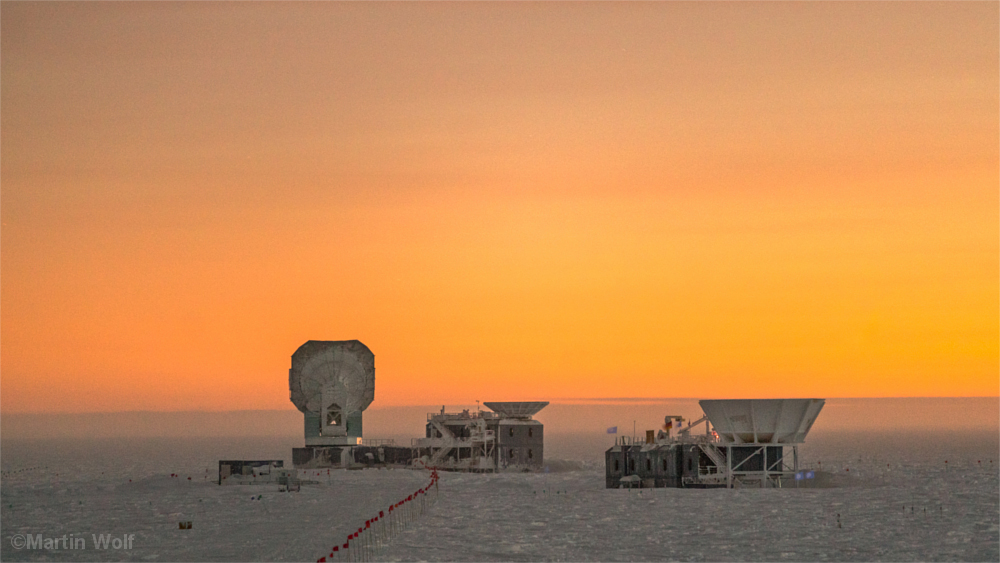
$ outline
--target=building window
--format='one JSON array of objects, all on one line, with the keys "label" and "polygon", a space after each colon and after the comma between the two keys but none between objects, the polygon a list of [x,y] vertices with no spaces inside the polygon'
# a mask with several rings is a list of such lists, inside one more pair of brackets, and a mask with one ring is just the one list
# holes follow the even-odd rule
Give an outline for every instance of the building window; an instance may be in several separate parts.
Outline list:
[{"label": "building window", "polygon": [[338,426],[342,425],[342,418],[340,406],[336,404],[332,404],[328,406],[327,417],[327,425],[332,426]]},{"label": "building window", "polygon": [[652,460],[648,459],[646,461],[646,472],[651,471],[651,461]]},{"label": "building window", "polygon": [[513,459],[515,454],[515,450],[512,448],[510,449],[509,450],[509,456],[512,460]]},{"label": "building window", "polygon": [[688,458],[688,469],[689,471],[693,470],[693,460],[690,458]]},{"label": "building window", "polygon": [[530,449],[528,449],[527,456],[529,459],[533,458],[533,451]]},{"label": "building window", "polygon": [[614,461],[614,472],[618,472],[619,470],[619,462],[616,458]]},{"label": "building window", "polygon": [[530,428],[528,430],[528,438],[533,437],[533,430],[534,429]]},{"label": "building window", "polygon": [[662,469],[665,473],[667,470],[667,460],[664,458],[662,461]]},{"label": "building window", "polygon": [[634,473],[635,471],[635,460],[633,459],[631,460],[629,460],[629,469],[631,473]]},{"label": "building window", "polygon": [[513,437],[514,435],[514,429],[515,428],[511,427],[509,429],[509,436]]}]

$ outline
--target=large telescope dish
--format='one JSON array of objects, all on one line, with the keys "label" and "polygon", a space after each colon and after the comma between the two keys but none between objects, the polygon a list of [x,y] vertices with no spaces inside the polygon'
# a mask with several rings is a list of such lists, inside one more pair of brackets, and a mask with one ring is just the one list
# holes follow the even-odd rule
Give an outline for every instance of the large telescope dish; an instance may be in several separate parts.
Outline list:
[{"label": "large telescope dish", "polygon": [[338,341],[316,341],[310,340],[298,348],[292,356],[292,366],[289,372],[290,400],[303,413],[322,413],[334,402],[344,414],[365,410],[374,401],[374,355],[369,348],[358,340]]},{"label": "large telescope dish", "polygon": [[795,444],[804,442],[805,438],[825,403],[824,399],[738,399],[734,400],[701,400],[700,405],[723,443],[754,443]]},{"label": "large telescope dish", "polygon": [[483,404],[495,412],[504,415],[512,417],[529,417],[537,413],[550,403],[548,402],[484,402]]}]

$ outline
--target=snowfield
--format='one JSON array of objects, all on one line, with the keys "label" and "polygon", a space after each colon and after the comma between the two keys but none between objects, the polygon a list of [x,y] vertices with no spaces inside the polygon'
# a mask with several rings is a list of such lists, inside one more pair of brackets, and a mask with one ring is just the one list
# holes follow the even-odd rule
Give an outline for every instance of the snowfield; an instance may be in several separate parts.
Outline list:
[{"label": "snowfield", "polygon": [[[104,484],[100,479],[83,479],[55,484],[3,483],[3,560],[100,561],[314,561],[370,517],[427,483],[425,473],[413,471],[340,471],[327,482],[325,474],[317,484],[304,484],[300,493],[279,493],[277,486],[218,486],[213,480],[189,481],[183,477],[151,476],[130,483]],[[67,534],[85,538],[86,549],[34,550],[14,550],[10,538],[16,533],[60,537]],[[110,534],[116,538],[135,533],[132,550],[95,549],[92,534]],[[181,521],[192,521],[192,530],[178,529]]]},{"label": "snowfield", "polygon": [[[393,540],[379,558],[392,561],[549,561],[780,560],[1000,561],[1000,509],[995,431],[961,443],[929,442],[921,435],[890,443],[831,436],[802,449],[803,460],[826,475],[827,488],[752,490],[605,490],[601,457],[607,437],[595,437],[589,447],[551,435],[549,450],[563,455],[579,449],[576,461],[550,462],[550,473],[480,475],[442,473],[439,497],[428,513]],[[368,518],[427,483],[426,471],[384,470],[313,472],[299,493],[280,493],[275,486],[216,486],[217,459],[282,459],[294,441],[269,438],[232,443],[215,440],[166,440],[4,443],[0,514],[3,539],[0,556],[4,561],[316,561]],[[85,549],[16,549],[12,542],[16,534],[85,538]],[[93,534],[134,535],[131,549],[94,549]],[[192,530],[178,529],[180,521],[193,521]]]},{"label": "snowfield", "polygon": [[[777,560],[800,561],[882,560],[905,561],[954,560],[990,561],[998,559],[997,473],[965,467],[961,475],[945,475],[922,468],[903,468],[885,479],[825,489],[715,490],[665,489],[603,490],[603,473],[592,471],[542,475],[443,475],[440,499],[428,516],[395,540],[385,556],[386,560],[531,561],[688,561]],[[913,488],[896,480],[896,474],[922,481]]]}]

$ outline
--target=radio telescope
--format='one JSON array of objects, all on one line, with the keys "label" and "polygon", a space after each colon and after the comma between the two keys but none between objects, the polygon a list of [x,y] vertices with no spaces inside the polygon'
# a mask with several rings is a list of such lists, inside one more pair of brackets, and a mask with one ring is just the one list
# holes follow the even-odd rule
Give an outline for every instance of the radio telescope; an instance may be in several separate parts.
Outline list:
[{"label": "radio telescope", "polygon": [[289,377],[290,400],[305,415],[305,445],[337,445],[360,444],[362,435],[362,412],[374,401],[374,355],[367,346],[357,340],[339,341],[316,341],[310,340],[298,348],[292,356]]}]

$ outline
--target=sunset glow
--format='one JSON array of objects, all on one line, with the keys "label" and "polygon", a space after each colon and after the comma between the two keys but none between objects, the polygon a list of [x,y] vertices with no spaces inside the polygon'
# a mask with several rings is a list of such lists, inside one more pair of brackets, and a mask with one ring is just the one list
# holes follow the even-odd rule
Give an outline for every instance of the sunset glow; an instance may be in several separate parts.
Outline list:
[{"label": "sunset glow", "polygon": [[306,340],[360,339],[375,353],[378,384],[374,406],[597,397],[903,397],[1000,395],[1000,22],[997,3],[800,3],[374,4],[2,3],[2,26],[0,380],[4,412],[288,408],[289,355]]}]

